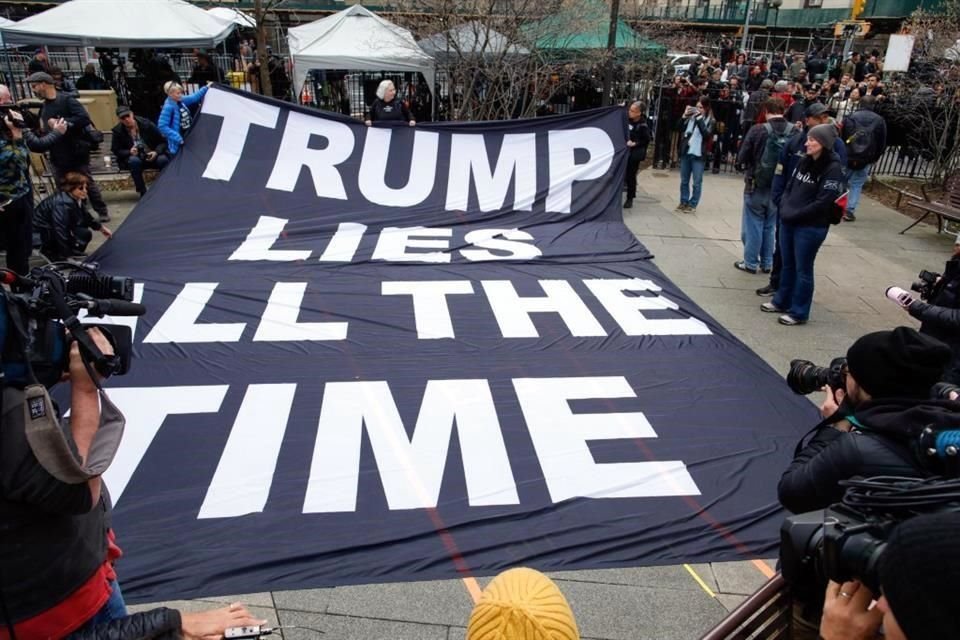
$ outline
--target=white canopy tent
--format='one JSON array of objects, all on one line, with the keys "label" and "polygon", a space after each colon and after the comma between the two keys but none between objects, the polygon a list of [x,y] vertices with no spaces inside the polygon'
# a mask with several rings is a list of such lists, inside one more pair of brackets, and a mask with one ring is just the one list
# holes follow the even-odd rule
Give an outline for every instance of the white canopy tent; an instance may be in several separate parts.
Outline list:
[{"label": "white canopy tent", "polygon": [[225,39],[234,29],[234,24],[182,0],[69,0],[69,1],[24,19],[9,27],[0,25],[0,34],[7,45],[38,44],[82,47],[89,46],[120,47],[166,47],[175,48],[198,47],[214,47]]},{"label": "white canopy tent", "polygon": [[[15,21],[6,18],[0,17],[0,30],[6,27],[14,25]],[[5,47],[2,37],[0,37],[0,48]]]},{"label": "white canopy tent", "polygon": [[287,38],[294,67],[294,80],[296,93],[301,90],[308,72],[312,69],[332,69],[345,70],[419,72],[423,74],[432,88],[434,84],[435,70],[435,61],[419,47],[410,32],[391,23],[360,5],[355,5],[337,13],[302,26],[289,29]]},{"label": "white canopy tent", "polygon": [[485,58],[494,58],[504,54],[511,57],[527,55],[529,51],[521,45],[510,43],[507,37],[495,30],[486,26],[479,22],[471,21],[455,27],[447,31],[435,34],[419,42],[420,46],[427,54],[439,59],[447,56],[467,58],[474,56],[481,56]]},{"label": "white canopy tent", "polygon": [[253,17],[243,12],[233,8],[225,7],[214,7],[206,10],[211,14],[222,20],[229,21],[242,28],[256,28],[256,23]]}]

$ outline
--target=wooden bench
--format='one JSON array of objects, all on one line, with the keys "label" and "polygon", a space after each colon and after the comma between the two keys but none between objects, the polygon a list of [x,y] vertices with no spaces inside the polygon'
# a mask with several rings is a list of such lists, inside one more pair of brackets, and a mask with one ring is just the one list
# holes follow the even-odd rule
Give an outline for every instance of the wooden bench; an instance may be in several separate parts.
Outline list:
[{"label": "wooden bench", "polygon": [[[871,176],[871,178],[873,183],[897,193],[897,198],[895,207],[899,209],[904,196],[913,199],[921,200],[924,197],[917,195],[906,189],[895,186],[880,179],[875,176]],[[920,188],[923,188],[921,183]]]},{"label": "wooden bench", "polygon": [[923,215],[899,233],[903,234],[915,226],[932,214],[937,216],[938,224],[938,233],[942,233],[945,220],[953,222],[960,222],[960,171],[947,177],[942,201],[933,201],[922,186],[923,199],[913,196],[906,202],[906,206],[916,208],[923,212]]},{"label": "wooden bench", "polygon": [[702,636],[701,640],[784,640],[792,636],[792,599],[783,577],[778,573],[769,580],[756,592],[750,596],[715,627]]}]

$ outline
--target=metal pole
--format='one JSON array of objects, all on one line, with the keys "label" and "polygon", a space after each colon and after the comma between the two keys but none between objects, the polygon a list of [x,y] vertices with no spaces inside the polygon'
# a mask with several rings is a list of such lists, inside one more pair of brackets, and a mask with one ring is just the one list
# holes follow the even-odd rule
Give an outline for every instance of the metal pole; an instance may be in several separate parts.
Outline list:
[{"label": "metal pole", "polygon": [[747,43],[752,10],[752,6],[749,0],[747,0],[745,15],[745,19],[740,48],[742,52],[746,53]]},{"label": "metal pole", "polygon": [[7,71],[8,75],[7,84],[12,94],[12,97],[15,102],[20,99],[19,93],[19,89],[15,80],[10,59],[10,52],[3,35],[3,30],[0,28],[0,41],[3,41],[4,55],[6,62]]},{"label": "metal pole", "polygon": [[616,46],[616,39],[618,27],[619,12],[620,0],[612,0],[611,4],[610,21],[608,34],[606,67],[604,74],[603,83],[602,106],[608,106],[610,103],[610,96],[613,77],[613,71],[615,62]]}]

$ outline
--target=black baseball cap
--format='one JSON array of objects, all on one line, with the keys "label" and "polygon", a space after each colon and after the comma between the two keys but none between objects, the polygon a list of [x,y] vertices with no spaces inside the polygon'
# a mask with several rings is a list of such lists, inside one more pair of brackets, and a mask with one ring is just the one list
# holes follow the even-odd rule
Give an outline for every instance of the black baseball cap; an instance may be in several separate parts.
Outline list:
[{"label": "black baseball cap", "polygon": [[121,118],[133,112],[128,106],[119,106],[116,110],[116,114],[118,118]]}]

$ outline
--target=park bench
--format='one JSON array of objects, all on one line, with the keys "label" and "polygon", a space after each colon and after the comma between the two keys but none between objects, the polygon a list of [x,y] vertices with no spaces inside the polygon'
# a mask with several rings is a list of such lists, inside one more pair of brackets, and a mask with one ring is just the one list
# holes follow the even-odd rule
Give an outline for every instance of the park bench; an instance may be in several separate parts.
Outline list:
[{"label": "park bench", "polygon": [[783,577],[778,572],[756,592],[750,596],[716,626],[702,636],[701,640],[761,640],[786,639],[790,637],[792,620],[792,600]]},{"label": "park bench", "polygon": [[916,208],[923,212],[922,216],[899,233],[903,234],[915,226],[932,214],[937,215],[938,225],[938,234],[944,230],[944,221],[960,222],[960,171],[950,175],[946,180],[944,193],[941,201],[932,201],[925,188],[921,185],[922,199],[916,197],[911,194],[911,198],[906,202],[906,206]]}]

